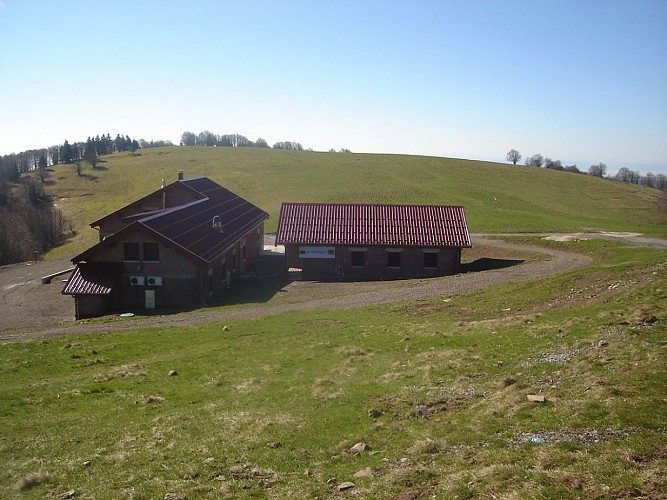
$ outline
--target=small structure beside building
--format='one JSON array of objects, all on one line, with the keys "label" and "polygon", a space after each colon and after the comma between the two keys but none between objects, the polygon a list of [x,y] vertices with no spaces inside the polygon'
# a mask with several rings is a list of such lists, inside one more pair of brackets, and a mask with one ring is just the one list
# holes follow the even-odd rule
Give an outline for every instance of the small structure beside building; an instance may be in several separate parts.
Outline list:
[{"label": "small structure beside building", "polygon": [[269,217],[267,213],[206,177],[184,180],[182,170],[177,181],[92,223],[91,226],[99,229],[100,243],[73,258],[76,267],[62,293],[74,296],[77,319],[99,316],[112,311],[123,310],[194,307],[204,305],[210,296],[229,286],[231,280],[239,276],[258,258],[263,246],[264,222]]},{"label": "small structure beside building", "polygon": [[301,271],[303,278],[322,279],[393,279],[432,277],[459,273],[461,250],[472,246],[464,211],[462,206],[389,205],[298,203],[283,203],[279,219],[276,243],[285,245],[288,267]]}]

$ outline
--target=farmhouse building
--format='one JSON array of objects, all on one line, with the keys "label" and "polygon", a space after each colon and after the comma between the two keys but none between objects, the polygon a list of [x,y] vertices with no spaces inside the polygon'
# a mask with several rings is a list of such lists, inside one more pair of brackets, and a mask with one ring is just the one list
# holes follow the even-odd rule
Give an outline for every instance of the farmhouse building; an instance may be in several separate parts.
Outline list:
[{"label": "farmhouse building", "polygon": [[73,258],[76,267],[62,293],[75,296],[76,319],[98,316],[114,310],[126,310],[197,306],[205,304],[211,295],[229,286],[231,280],[239,276],[259,255],[263,247],[264,221],[269,217],[267,213],[206,177],[184,180],[182,170],[177,181],[92,223],[91,226],[99,230],[99,243]]},{"label": "farmhouse building", "polygon": [[458,273],[460,264],[462,248],[471,248],[471,241],[463,207],[457,206],[385,205],[349,204],[285,203],[281,207],[276,243],[285,246],[287,260],[289,268],[301,270],[303,277],[322,279],[390,279],[432,277]]}]

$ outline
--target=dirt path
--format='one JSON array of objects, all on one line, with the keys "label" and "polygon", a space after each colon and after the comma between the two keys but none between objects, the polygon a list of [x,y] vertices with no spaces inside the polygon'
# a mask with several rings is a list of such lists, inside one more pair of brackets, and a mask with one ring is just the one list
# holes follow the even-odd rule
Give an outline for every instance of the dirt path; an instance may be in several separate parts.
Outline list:
[{"label": "dirt path", "polygon": [[[88,322],[73,322],[73,299],[60,293],[63,277],[55,278],[51,285],[42,285],[40,277],[68,268],[71,264],[66,260],[0,267],[0,343],[42,339],[65,335],[120,331],[151,327],[188,326],[200,324],[222,323],[268,316],[290,311],[346,309],[366,306],[468,294],[486,287],[569,271],[590,265],[593,259],[583,255],[538,246],[508,243],[501,240],[492,239],[492,235],[473,235],[474,248],[465,258],[474,263],[467,265],[468,272],[445,278],[422,280],[344,283],[294,282],[266,288],[264,299],[258,298],[258,293],[250,294],[246,304],[236,307],[211,307],[189,312],[124,320],[115,315]],[[627,242],[634,245],[667,248],[667,241],[626,233],[552,235],[550,239],[569,241],[580,239],[601,238]],[[242,284],[231,290],[239,297],[243,295]],[[258,281],[245,286],[255,291]],[[523,262],[531,253],[533,258]]]},{"label": "dirt path", "polygon": [[[60,294],[63,276],[49,285],[41,285],[40,277],[69,267],[69,261],[42,262],[30,265],[24,264],[0,268],[0,316],[2,323],[0,330],[0,343],[41,339],[64,335],[129,330],[148,327],[186,326],[219,322],[224,323],[273,315],[289,311],[345,309],[373,305],[469,294],[483,288],[510,282],[529,280],[535,277],[568,271],[589,265],[592,261],[588,256],[543,247],[513,244],[483,236],[473,236],[476,262],[494,262],[496,269],[468,272],[454,276],[438,279],[385,282],[341,283],[291,282],[276,289],[264,303],[234,307],[203,308],[194,312],[120,320],[116,315],[89,322],[73,322],[73,300]],[[536,260],[520,263],[527,253],[543,255]]]}]

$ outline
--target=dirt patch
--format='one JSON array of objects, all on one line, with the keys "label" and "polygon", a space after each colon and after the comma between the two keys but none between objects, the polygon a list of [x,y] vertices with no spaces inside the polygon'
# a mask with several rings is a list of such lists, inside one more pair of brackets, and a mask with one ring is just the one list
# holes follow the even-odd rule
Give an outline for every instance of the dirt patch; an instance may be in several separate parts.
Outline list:
[{"label": "dirt patch", "polygon": [[46,261],[23,263],[0,267],[0,312],[2,316],[0,343],[5,334],[11,333],[20,335],[25,332],[41,330],[56,325],[74,321],[74,305],[71,297],[65,296],[60,293],[64,285],[63,280],[69,279],[69,274],[55,277],[50,284],[42,284],[40,278],[72,267],[71,261],[64,259],[53,261]]}]

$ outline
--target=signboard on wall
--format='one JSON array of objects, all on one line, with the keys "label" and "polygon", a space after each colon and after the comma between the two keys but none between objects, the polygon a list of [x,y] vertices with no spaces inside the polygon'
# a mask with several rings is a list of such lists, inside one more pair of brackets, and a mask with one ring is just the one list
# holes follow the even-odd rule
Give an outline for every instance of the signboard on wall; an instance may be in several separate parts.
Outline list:
[{"label": "signboard on wall", "polygon": [[299,246],[299,258],[304,259],[335,259],[335,247],[313,246]]}]

